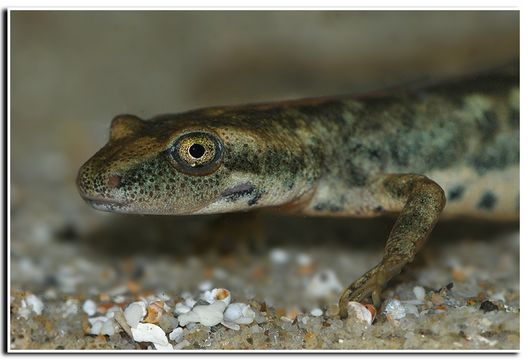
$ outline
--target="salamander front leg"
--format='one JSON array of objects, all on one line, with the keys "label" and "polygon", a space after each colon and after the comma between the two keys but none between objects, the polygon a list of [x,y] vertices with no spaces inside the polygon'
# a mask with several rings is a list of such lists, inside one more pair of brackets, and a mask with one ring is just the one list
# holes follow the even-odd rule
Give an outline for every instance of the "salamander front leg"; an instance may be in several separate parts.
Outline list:
[{"label": "salamander front leg", "polygon": [[394,175],[387,175],[372,184],[372,190],[386,211],[391,212],[400,212],[397,220],[392,229],[386,244],[382,261],[349,286],[343,293],[339,301],[339,316],[345,319],[348,315],[347,307],[350,300],[360,302],[370,295],[375,306],[379,306],[381,299],[381,292],[386,283],[393,277],[401,272],[402,268],[408,263],[412,261],[415,255],[420,249],[436,223],[445,205],[445,196],[441,187],[427,177],[413,174],[398,174]]}]

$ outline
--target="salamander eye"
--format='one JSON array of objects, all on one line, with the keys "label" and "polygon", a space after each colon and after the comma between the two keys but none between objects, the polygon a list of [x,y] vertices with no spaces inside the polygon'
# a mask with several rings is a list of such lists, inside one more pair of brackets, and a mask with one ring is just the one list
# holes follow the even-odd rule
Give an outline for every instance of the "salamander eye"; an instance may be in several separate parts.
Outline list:
[{"label": "salamander eye", "polygon": [[206,175],[211,173],[219,167],[222,154],[222,145],[220,139],[216,136],[210,133],[202,132],[190,132],[179,137],[168,151],[168,155],[172,164],[180,171],[192,175]]}]

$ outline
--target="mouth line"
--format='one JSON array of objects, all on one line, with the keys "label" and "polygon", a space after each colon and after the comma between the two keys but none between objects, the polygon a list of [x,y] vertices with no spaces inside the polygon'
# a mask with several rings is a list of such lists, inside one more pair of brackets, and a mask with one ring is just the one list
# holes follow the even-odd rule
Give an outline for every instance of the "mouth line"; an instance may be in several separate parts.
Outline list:
[{"label": "mouth line", "polygon": [[128,204],[128,202],[124,201],[113,200],[97,197],[87,196],[81,195],[83,199],[91,205],[102,206],[124,206]]}]

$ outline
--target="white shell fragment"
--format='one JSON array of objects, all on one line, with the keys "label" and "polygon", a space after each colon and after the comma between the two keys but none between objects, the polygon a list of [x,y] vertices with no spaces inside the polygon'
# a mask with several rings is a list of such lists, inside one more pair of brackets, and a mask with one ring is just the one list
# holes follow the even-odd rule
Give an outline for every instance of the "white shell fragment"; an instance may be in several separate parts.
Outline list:
[{"label": "white shell fragment", "polygon": [[206,326],[214,326],[220,323],[223,319],[223,312],[227,305],[222,301],[216,301],[210,305],[200,305],[196,306],[189,312],[178,316],[179,323],[181,326],[185,326],[190,323],[194,322],[198,322]]},{"label": "white shell fragment", "polygon": [[96,303],[92,300],[88,299],[83,304],[83,310],[88,316],[92,316],[96,313],[97,309],[97,307]]},{"label": "white shell fragment", "polygon": [[405,317],[407,312],[406,309],[400,301],[396,299],[391,299],[393,300],[389,300],[385,307],[384,312],[385,313],[392,318],[392,319],[397,320],[401,319]]},{"label": "white shell fragment", "polygon": [[88,334],[97,335],[113,335],[116,331],[117,325],[113,318],[108,318],[104,316],[97,316],[99,317],[89,318],[88,320],[92,326]]},{"label": "white shell fragment", "polygon": [[36,296],[32,294],[29,294],[25,299],[25,300],[27,304],[32,310],[32,311],[38,315],[41,315],[43,310],[44,306],[43,302]]},{"label": "white shell fragment", "polygon": [[44,306],[42,302],[39,298],[32,294],[30,294],[25,298],[21,300],[21,305],[19,309],[17,314],[21,317],[28,319],[28,318],[32,311],[38,315],[41,315]]},{"label": "white shell fragment", "polygon": [[133,335],[133,339],[138,342],[150,342],[154,345],[157,350],[173,350],[173,348],[170,344],[163,330],[158,326],[153,324],[147,323],[140,323],[136,326],[131,329]]},{"label": "white shell fragment", "polygon": [[216,301],[220,301],[224,302],[227,307],[231,300],[231,292],[226,289],[220,288],[216,288],[210,291],[206,291],[202,296],[203,299],[209,303],[212,304]]},{"label": "white shell fragment", "polygon": [[357,302],[352,301],[348,303],[348,311],[350,315],[354,315],[356,319],[357,319],[366,323],[369,325],[371,325],[373,321],[373,316],[371,312],[362,304]]},{"label": "white shell fragment", "polygon": [[310,313],[312,316],[319,317],[323,315],[323,311],[319,308],[315,308],[311,310]]},{"label": "white shell fragment", "polygon": [[237,324],[250,324],[254,321],[255,317],[255,313],[249,305],[241,303],[234,303],[229,305],[226,309],[224,313],[224,321]]},{"label": "white shell fragment", "polygon": [[141,301],[130,303],[124,311],[124,316],[127,322],[127,324],[133,328],[137,326],[140,321],[145,317],[147,313],[146,306],[145,302]]},{"label": "white shell fragment", "polygon": [[426,293],[424,288],[420,286],[415,286],[413,289],[414,294],[417,300],[423,301],[425,297]]},{"label": "white shell fragment", "polygon": [[311,279],[306,287],[306,291],[307,295],[313,298],[324,298],[339,292],[344,288],[339,281],[334,271],[330,270],[324,270],[315,274]]},{"label": "white shell fragment", "polygon": [[179,327],[176,327],[174,330],[169,333],[169,339],[178,343],[179,342],[183,339],[184,334],[183,333],[183,328]]},{"label": "white shell fragment", "polygon": [[109,335],[109,336],[114,334],[116,330],[116,324],[114,320],[113,319],[109,319],[102,324],[102,328],[101,329],[100,334],[105,335]]}]

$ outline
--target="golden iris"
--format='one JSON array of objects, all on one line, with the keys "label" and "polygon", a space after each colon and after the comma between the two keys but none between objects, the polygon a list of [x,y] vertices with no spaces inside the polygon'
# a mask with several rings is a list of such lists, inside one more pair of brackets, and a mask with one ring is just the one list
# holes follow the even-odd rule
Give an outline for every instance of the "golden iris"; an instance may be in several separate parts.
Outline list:
[{"label": "golden iris", "polygon": [[194,175],[205,175],[215,171],[218,167],[221,159],[222,147],[220,140],[217,136],[206,132],[191,132],[183,135],[176,140],[173,147],[168,151],[173,164],[182,172]]}]

